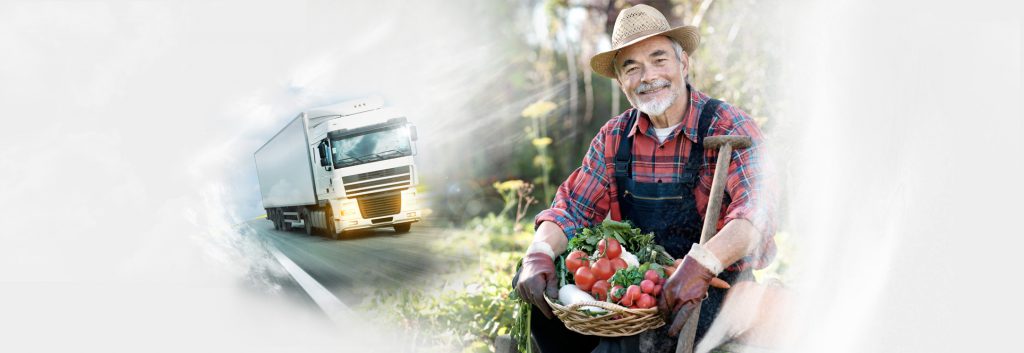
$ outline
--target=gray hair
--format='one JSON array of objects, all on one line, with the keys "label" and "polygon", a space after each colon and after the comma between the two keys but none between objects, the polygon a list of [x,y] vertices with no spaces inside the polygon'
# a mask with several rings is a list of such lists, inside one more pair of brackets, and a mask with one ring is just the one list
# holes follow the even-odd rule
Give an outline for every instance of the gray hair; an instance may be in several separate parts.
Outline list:
[{"label": "gray hair", "polygon": [[[682,63],[682,57],[684,51],[682,45],[679,41],[674,38],[666,36],[670,41],[678,61]],[[620,69],[616,62],[617,58],[618,50],[613,57],[612,62],[613,70],[617,78],[619,75],[619,71]],[[683,78],[688,83],[689,81],[689,75]]]}]

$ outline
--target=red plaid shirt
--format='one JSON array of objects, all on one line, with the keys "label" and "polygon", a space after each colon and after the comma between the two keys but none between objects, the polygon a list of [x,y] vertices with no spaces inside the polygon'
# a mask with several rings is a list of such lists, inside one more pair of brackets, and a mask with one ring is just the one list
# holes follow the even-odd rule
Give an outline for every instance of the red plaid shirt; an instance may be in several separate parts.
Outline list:
[{"label": "red plaid shirt", "polygon": [[[724,135],[743,135],[752,137],[753,143],[750,148],[734,151],[729,169],[721,215],[717,225],[718,230],[733,219],[741,218],[749,220],[762,235],[761,242],[754,252],[730,267],[733,271],[748,267],[763,268],[769,264],[775,253],[775,196],[765,172],[763,136],[756,124],[746,113],[724,102],[718,108],[707,136]],[[626,127],[631,109],[605,123],[592,141],[581,166],[560,185],[550,208],[537,215],[535,225],[547,220],[558,224],[570,239],[577,231],[600,222],[611,212],[610,217],[615,220],[621,220],[614,177],[614,156],[620,140],[620,132]],[[690,104],[681,123],[663,143],[658,143],[653,126],[646,114],[641,114],[628,133],[634,137],[632,171],[637,182],[679,182],[693,144],[697,139],[699,114],[710,97],[690,87]],[[717,149],[704,149],[705,159],[700,169],[699,180],[694,190],[697,207],[701,217],[705,216],[718,153]]]}]

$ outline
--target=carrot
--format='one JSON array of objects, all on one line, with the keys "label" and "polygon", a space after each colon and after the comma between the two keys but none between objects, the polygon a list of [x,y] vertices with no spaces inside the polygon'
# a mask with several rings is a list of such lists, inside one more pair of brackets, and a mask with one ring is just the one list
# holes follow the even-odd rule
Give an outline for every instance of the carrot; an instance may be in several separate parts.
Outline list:
[{"label": "carrot", "polygon": [[728,284],[728,283],[721,279],[716,277],[713,277],[710,282],[710,286],[711,286],[722,289],[728,289],[732,287]]}]

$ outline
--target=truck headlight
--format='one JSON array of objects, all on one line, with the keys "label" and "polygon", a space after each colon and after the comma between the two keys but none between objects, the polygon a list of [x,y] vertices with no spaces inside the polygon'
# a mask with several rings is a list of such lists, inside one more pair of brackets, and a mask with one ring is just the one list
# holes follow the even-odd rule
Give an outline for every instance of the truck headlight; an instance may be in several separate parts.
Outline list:
[{"label": "truck headlight", "polygon": [[416,194],[415,189],[411,188],[402,191],[401,206],[401,210],[410,210],[416,208],[416,199],[415,201]]},{"label": "truck headlight", "polygon": [[359,217],[361,214],[358,205],[357,201],[353,199],[343,201],[341,206],[340,213],[341,217],[350,216],[354,216]]}]

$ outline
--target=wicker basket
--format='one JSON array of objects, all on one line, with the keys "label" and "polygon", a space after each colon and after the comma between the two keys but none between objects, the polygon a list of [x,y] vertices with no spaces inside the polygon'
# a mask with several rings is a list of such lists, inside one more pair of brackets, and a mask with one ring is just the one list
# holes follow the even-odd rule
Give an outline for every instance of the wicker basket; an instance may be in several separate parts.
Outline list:
[{"label": "wicker basket", "polygon": [[[656,307],[645,309],[631,309],[616,304],[600,301],[589,301],[565,306],[545,296],[547,302],[555,314],[570,330],[587,335],[610,337],[632,336],[648,330],[660,327],[665,324]],[[580,310],[583,306],[597,307],[607,310],[607,313],[596,315]]]}]

